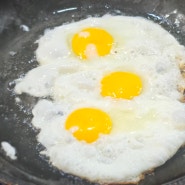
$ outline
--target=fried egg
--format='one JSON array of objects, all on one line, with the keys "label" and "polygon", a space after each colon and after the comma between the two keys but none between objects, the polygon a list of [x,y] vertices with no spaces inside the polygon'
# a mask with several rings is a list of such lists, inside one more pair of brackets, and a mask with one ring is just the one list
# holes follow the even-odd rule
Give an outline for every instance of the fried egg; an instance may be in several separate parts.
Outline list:
[{"label": "fried egg", "polygon": [[185,105],[180,100],[183,95],[180,89],[184,89],[185,83],[179,68],[185,63],[185,49],[166,31],[160,26],[153,22],[140,17],[118,16],[106,15],[102,17],[90,18],[76,22],[67,24],[45,31],[44,35],[38,40],[38,48],[36,52],[36,57],[40,65],[26,74],[24,78],[18,79],[15,88],[16,94],[27,93],[40,99],[33,109],[32,125],[41,130],[36,139],[47,148],[40,153],[49,157],[51,163],[63,171],[101,184],[122,183],[136,183],[142,179],[144,173],[163,164],[174,155],[179,148],[185,143]]}]

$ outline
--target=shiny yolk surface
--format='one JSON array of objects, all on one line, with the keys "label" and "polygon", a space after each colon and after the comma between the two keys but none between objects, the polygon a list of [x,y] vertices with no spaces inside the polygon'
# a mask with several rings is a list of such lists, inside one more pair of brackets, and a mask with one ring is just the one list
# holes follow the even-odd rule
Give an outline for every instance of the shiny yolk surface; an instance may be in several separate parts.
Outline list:
[{"label": "shiny yolk surface", "polygon": [[142,87],[142,82],[139,76],[136,76],[138,75],[127,72],[114,72],[104,77],[101,81],[101,95],[104,96],[110,96],[116,98],[131,99],[136,96],[137,96],[141,93]]},{"label": "shiny yolk surface", "polygon": [[112,128],[112,122],[109,116],[104,112],[98,109],[92,108],[82,108],[76,110],[69,115],[66,121],[65,126],[66,129],[71,131],[72,132],[74,137],[79,140],[83,140],[87,142],[87,143],[91,143],[97,140],[99,136],[99,134],[109,134]]},{"label": "shiny yolk surface", "polygon": [[91,28],[87,28],[82,30],[78,33],[75,34],[72,39],[72,49],[74,53],[82,59],[87,59],[92,58],[96,56],[103,56],[109,54],[113,44],[113,37],[106,31],[102,29],[93,27]]}]

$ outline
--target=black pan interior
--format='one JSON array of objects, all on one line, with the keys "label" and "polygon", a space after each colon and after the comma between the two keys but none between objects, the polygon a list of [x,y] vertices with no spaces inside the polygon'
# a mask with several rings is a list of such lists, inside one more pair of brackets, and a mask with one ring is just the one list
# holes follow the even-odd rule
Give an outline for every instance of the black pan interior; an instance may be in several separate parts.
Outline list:
[{"label": "black pan interior", "polygon": [[[152,20],[160,24],[177,38],[180,43],[185,45],[185,5],[183,0],[92,0],[26,0],[5,0],[0,2],[0,141],[6,141],[12,144],[17,150],[17,160],[13,161],[8,158],[2,150],[0,150],[0,182],[12,184],[27,185],[31,184],[40,185],[88,185],[95,184],[68,174],[63,173],[50,165],[47,158],[39,155],[39,151],[43,150],[43,146],[37,142],[36,137],[38,130],[34,129],[31,125],[32,114],[31,113],[32,108],[37,101],[37,99],[25,94],[19,96],[22,101],[16,104],[15,99],[18,96],[14,94],[13,89],[15,85],[14,80],[22,76],[28,71],[38,65],[34,55],[37,45],[35,42],[43,33],[46,28],[51,28],[68,22],[81,20],[89,16],[101,16],[107,13],[115,15],[125,15],[142,16]],[[138,185],[158,185],[166,182],[178,177],[185,175],[185,160],[183,156],[185,155],[185,148],[181,148],[174,157],[165,164],[157,169],[152,173],[146,176],[145,180],[141,181]],[[20,25],[25,25],[29,27],[29,31],[24,31]]]}]

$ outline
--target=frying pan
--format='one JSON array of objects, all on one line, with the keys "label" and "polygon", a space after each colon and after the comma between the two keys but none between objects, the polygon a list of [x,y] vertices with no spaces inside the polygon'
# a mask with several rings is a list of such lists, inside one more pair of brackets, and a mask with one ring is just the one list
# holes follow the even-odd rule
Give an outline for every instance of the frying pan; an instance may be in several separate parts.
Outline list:
[{"label": "frying pan", "polygon": [[[31,111],[38,99],[24,94],[19,96],[22,102],[16,103],[15,100],[16,96],[13,90],[15,85],[14,80],[22,76],[28,71],[38,65],[34,53],[37,47],[36,41],[43,33],[46,28],[51,28],[68,22],[81,20],[89,16],[101,16],[107,13],[115,15],[128,15],[145,17],[158,23],[176,37],[181,44],[185,45],[185,4],[183,0],[92,0],[13,0],[1,0],[0,3],[0,142],[7,141],[17,149],[17,160],[10,160],[0,148],[0,182],[6,184],[33,185],[95,185],[95,183],[91,183],[85,180],[63,172],[50,165],[48,158],[40,155],[39,152],[45,147],[36,141],[36,135],[40,132],[31,126],[32,115]],[[153,173],[147,174],[145,179],[138,184],[141,185],[157,185],[169,182],[169,184],[183,184],[184,180],[173,181],[171,180],[181,177],[185,174],[185,147],[181,147],[176,154],[162,166],[155,169]],[[27,26],[25,30],[23,25]]]}]

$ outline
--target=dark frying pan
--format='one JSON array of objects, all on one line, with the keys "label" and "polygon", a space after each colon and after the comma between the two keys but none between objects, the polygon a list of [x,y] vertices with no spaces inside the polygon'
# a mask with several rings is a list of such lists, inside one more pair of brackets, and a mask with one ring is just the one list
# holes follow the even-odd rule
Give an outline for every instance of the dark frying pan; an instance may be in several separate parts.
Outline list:
[{"label": "dark frying pan", "polygon": [[[31,121],[32,117],[31,110],[37,99],[24,94],[20,96],[22,102],[18,104],[15,103],[16,95],[12,92],[15,85],[13,81],[23,75],[29,70],[37,66],[37,62],[34,56],[34,52],[38,46],[34,43],[46,28],[50,28],[74,20],[76,21],[85,18],[89,15],[102,15],[109,13],[116,15],[120,14],[146,17],[160,24],[177,38],[181,44],[185,44],[185,4],[183,0],[51,0],[53,1],[45,0],[1,0],[0,3],[0,141],[7,141],[17,148],[17,160],[13,161],[8,158],[2,150],[0,150],[0,182],[7,184],[32,185],[87,185],[94,184],[87,181],[62,172],[51,166],[48,162],[47,158],[39,155],[39,151],[43,150],[43,146],[37,142],[36,137],[38,130],[31,127]],[[158,168],[152,173],[147,175],[145,179],[138,184],[141,185],[157,185],[165,183],[185,175],[185,148],[181,148],[173,158],[168,161],[162,166]],[[21,28],[21,24],[29,27],[29,32]],[[185,184],[182,179],[171,184]]]}]

